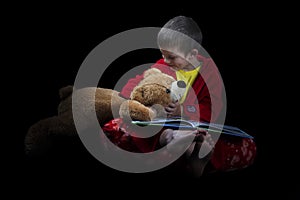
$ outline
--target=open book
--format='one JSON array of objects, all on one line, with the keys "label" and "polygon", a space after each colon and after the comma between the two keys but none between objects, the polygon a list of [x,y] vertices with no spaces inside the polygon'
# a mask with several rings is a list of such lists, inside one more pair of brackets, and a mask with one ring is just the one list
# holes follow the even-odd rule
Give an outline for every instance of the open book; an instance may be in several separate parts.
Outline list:
[{"label": "open book", "polygon": [[167,128],[176,129],[180,129],[184,130],[189,129],[193,130],[198,128],[207,130],[210,133],[219,133],[236,136],[247,138],[252,138],[254,137],[250,135],[238,128],[233,126],[223,125],[218,124],[201,122],[192,120],[187,120],[180,118],[158,118],[151,121],[132,121],[132,123],[137,125],[144,126],[161,126]]}]

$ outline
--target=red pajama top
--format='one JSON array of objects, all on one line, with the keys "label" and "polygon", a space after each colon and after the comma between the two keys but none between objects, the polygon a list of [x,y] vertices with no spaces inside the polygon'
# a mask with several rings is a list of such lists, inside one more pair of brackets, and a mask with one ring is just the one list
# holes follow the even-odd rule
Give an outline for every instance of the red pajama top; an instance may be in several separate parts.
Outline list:
[{"label": "red pajama top", "polygon": [[[200,55],[198,55],[198,60],[201,62],[200,75],[197,76],[192,86],[192,89],[189,90],[185,100],[182,105],[183,111],[183,116],[186,118],[199,121],[210,122],[216,122],[222,109],[223,105],[223,101],[222,97],[223,93],[223,83],[217,68],[215,64],[211,58],[207,58]],[[143,75],[138,75],[134,78],[130,79],[126,85],[123,88],[120,94],[122,97],[129,98],[131,93],[136,85],[143,79]],[[176,79],[176,75],[175,71],[166,64],[162,58],[155,63],[151,68],[156,68],[160,70],[164,73],[170,75]],[[212,110],[212,102],[213,104],[213,113]]]}]

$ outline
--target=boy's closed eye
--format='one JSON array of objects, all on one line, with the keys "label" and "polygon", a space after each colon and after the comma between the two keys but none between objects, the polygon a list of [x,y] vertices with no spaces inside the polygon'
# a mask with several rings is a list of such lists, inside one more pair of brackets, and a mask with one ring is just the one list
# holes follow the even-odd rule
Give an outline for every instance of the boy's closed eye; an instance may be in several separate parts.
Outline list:
[{"label": "boy's closed eye", "polygon": [[162,55],[163,58],[169,60],[173,60],[177,57],[176,56],[170,55],[168,56]]}]

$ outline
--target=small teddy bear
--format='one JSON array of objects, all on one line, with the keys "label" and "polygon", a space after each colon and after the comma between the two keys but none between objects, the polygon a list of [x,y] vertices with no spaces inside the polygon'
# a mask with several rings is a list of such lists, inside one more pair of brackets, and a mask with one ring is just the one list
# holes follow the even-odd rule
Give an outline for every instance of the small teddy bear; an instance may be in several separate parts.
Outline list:
[{"label": "small teddy bear", "polygon": [[184,81],[177,81],[172,77],[168,75],[163,73],[159,69],[154,68],[147,70],[144,74],[144,79],[134,88],[129,100],[126,101],[121,104],[119,113],[122,118],[133,120],[149,121],[157,117],[165,116],[164,106],[165,107],[172,102],[178,101],[183,95],[186,89],[186,85]]}]

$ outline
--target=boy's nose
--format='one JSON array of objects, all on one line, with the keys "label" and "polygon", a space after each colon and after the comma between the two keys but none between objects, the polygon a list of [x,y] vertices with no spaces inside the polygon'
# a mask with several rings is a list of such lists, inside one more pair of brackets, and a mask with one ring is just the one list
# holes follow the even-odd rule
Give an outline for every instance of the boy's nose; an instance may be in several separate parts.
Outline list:
[{"label": "boy's nose", "polygon": [[170,64],[169,58],[168,60],[165,56],[164,58],[164,62],[168,64]]}]

